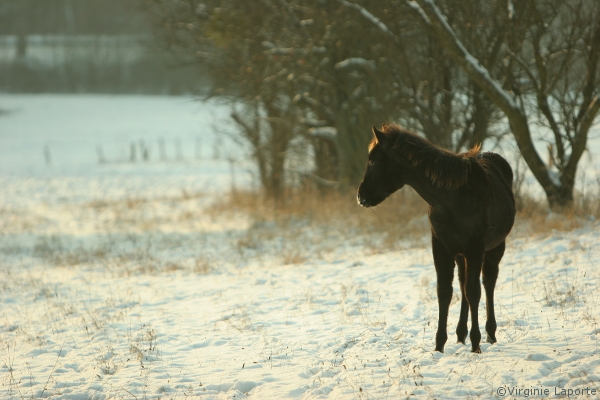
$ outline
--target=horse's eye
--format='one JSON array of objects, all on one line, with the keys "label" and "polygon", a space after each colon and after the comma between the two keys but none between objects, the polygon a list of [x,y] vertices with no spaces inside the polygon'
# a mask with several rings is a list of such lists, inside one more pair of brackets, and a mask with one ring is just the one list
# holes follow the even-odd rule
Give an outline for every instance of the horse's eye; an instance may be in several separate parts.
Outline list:
[{"label": "horse's eye", "polygon": [[369,160],[368,162],[368,166],[372,166],[370,167],[374,166],[375,162],[373,160]]}]

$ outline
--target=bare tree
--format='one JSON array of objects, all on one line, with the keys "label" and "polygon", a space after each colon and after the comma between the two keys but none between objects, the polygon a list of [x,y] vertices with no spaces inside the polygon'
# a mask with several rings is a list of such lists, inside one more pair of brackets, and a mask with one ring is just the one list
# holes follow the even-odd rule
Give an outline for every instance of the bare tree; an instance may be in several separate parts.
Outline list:
[{"label": "bare tree", "polygon": [[[394,108],[396,120],[405,126],[422,133],[431,141],[442,146],[458,150],[480,144],[491,138],[500,139],[504,133],[500,123],[501,115],[493,103],[464,74],[460,68],[447,54],[431,30],[427,29],[411,14],[408,8],[395,1],[378,2],[378,8],[372,10],[366,1],[337,0],[342,4],[357,11],[356,16],[368,21],[380,31],[379,41],[388,45],[385,61],[387,74],[380,76],[388,83],[387,90],[394,95],[395,103],[387,103]],[[502,23],[496,16],[498,6],[494,3],[471,0],[462,1],[448,0],[443,2],[452,18],[463,28],[478,51],[477,55],[497,73],[502,72],[497,68],[504,31]]]},{"label": "bare tree", "polygon": [[[355,12],[336,2],[326,2],[312,1],[302,17],[302,21],[313,21],[306,25],[307,39],[306,44],[321,49],[306,64],[298,79],[304,83],[305,92],[298,95],[296,99],[298,103],[308,108],[309,113],[333,128],[335,133],[331,138],[335,146],[338,178],[343,187],[355,187],[361,179],[366,161],[366,147],[371,139],[370,128],[375,123],[392,119],[394,110],[389,104],[392,99],[388,86],[389,80],[385,80],[384,59],[387,50],[384,43],[378,43],[379,32],[372,24],[360,18],[355,18]],[[304,4],[308,2],[296,2]]]},{"label": "bare tree", "polygon": [[[297,103],[307,106],[319,125],[330,125],[336,132],[334,139],[339,176],[341,180],[351,184],[360,179],[364,167],[365,147],[370,139],[368,126],[384,122],[400,122],[423,133],[435,143],[456,149],[481,143],[490,137],[490,127],[498,123],[500,114],[487,97],[464,76],[431,34],[424,34],[421,25],[405,12],[395,13],[394,1],[381,1],[377,16],[365,8],[366,1],[339,0],[335,2],[289,2],[296,9],[302,9],[300,22],[309,22],[304,30],[308,45],[316,45],[323,50],[307,61],[299,78],[305,84],[306,92],[296,95]],[[497,62],[502,31],[495,22],[491,28],[479,25],[475,36],[495,41],[495,45],[487,47],[482,52],[490,63]],[[332,135],[319,135],[325,140]],[[488,15],[494,15],[493,10],[488,10]]]},{"label": "bare tree", "polygon": [[275,43],[283,42],[289,45],[295,41],[296,31],[287,27],[293,24],[293,15],[289,14],[283,5],[264,0],[254,2],[225,0],[177,2],[158,0],[151,0],[151,9],[157,17],[161,39],[166,47],[177,55],[185,62],[197,62],[208,65],[213,81],[211,96],[217,95],[230,100],[232,107],[231,116],[239,130],[239,136],[249,148],[258,168],[260,182],[268,195],[278,199],[283,191],[286,153],[293,138],[299,135],[297,123],[299,109],[293,106],[292,99],[297,91],[293,77],[293,51],[279,48]]},{"label": "bare tree", "polygon": [[[343,182],[342,187],[352,187],[360,181],[366,159],[366,148],[370,139],[370,125],[390,118],[383,103],[388,96],[385,79],[377,75],[377,59],[385,54],[385,48],[371,40],[374,27],[360,18],[351,18],[352,11],[336,2],[268,0],[248,1],[217,0],[200,2],[195,0],[183,3],[160,0],[149,0],[153,4],[162,38],[167,47],[178,52],[190,61],[201,61],[209,64],[215,82],[213,94],[225,96],[253,107],[258,101],[260,112],[255,117],[264,117],[267,124],[258,124],[262,128],[269,128],[263,135],[278,136],[280,131],[286,140],[273,138],[276,143],[288,143],[303,127],[307,138],[313,142],[319,171],[337,175],[325,177]],[[285,154],[286,146],[278,144],[280,151],[276,154]],[[271,169],[281,164],[275,156]],[[257,141],[249,141],[250,146],[256,146]],[[264,143],[254,153],[264,150]],[[250,131],[242,127],[242,132]]]},{"label": "bare tree", "polygon": [[[266,175],[285,165],[275,154],[285,157],[290,142],[300,136],[312,143],[316,176],[340,182],[339,187],[353,188],[361,180],[366,160],[366,147],[371,139],[370,126],[384,122],[400,122],[422,132],[435,143],[457,149],[480,143],[489,138],[499,120],[497,108],[464,74],[431,32],[424,32],[420,23],[390,0],[382,0],[377,16],[366,9],[367,0],[322,1],[318,0],[214,0],[178,2],[163,0],[145,0],[155,6],[160,35],[167,47],[179,53],[187,62],[201,62],[209,65],[214,77],[214,95],[224,96],[244,105],[245,112],[234,114],[241,135],[252,148],[257,160],[262,182],[277,182]],[[499,64],[498,37],[503,38],[496,19],[482,24],[474,20],[495,15],[495,9],[487,7],[484,14],[469,15],[462,11],[456,13],[456,19],[474,26],[469,33],[475,40],[494,42],[481,50],[481,57],[493,67]],[[266,150],[270,146],[278,147],[277,151]],[[263,120],[257,124],[252,118]],[[461,3],[449,0],[448,4]]]},{"label": "bare tree", "polygon": [[[556,0],[513,2],[509,0],[506,14],[506,52],[509,63],[504,82],[494,79],[487,68],[468,51],[433,0],[416,0],[408,3],[423,22],[434,31],[440,43],[453,59],[507,117],[518,146],[531,171],[544,190],[551,207],[563,207],[572,203],[577,166],[586,146],[588,131],[599,111],[597,74],[600,48],[600,3],[589,0],[577,0],[561,1]],[[552,142],[556,148],[555,169],[547,167],[535,148],[531,125],[536,122],[550,129]]]}]

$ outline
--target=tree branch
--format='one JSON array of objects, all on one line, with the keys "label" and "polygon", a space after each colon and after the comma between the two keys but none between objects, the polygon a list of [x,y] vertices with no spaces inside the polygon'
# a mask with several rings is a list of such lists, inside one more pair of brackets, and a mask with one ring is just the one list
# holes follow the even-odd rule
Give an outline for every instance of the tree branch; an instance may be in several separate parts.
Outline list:
[{"label": "tree branch", "polygon": [[[484,67],[468,52],[447,22],[443,15],[432,0],[406,0],[413,9],[420,8],[424,11],[416,13],[424,22],[432,28],[443,47],[456,63],[463,68],[468,75],[482,90],[505,114],[509,120],[512,131],[520,150],[537,180],[548,193],[554,192],[556,186],[548,174],[548,170],[536,150],[533,144],[526,115],[508,93],[490,75],[488,70]],[[423,19],[424,14],[429,20]]]},{"label": "tree branch", "polygon": [[373,71],[377,69],[375,61],[371,60],[367,60],[363,58],[357,57],[352,57],[354,58],[349,58],[339,62],[334,65],[334,67],[336,70],[348,68],[353,67],[361,67],[368,70]]},{"label": "tree branch", "polygon": [[299,94],[294,97],[293,102],[302,102],[320,111],[327,116],[328,120],[332,122],[335,121],[334,115],[331,109],[324,104],[312,98],[306,93],[302,94]]},{"label": "tree branch", "polygon": [[363,7],[357,4],[349,2],[345,0],[338,0],[341,4],[347,7],[353,8],[359,11],[364,17],[370,21],[382,31],[396,42],[399,40],[390,29],[382,21],[367,10]]},{"label": "tree branch", "polygon": [[317,137],[322,138],[331,142],[335,142],[337,135],[337,130],[335,127],[325,126],[324,127],[320,127],[312,128],[309,129],[309,134],[314,137]]}]

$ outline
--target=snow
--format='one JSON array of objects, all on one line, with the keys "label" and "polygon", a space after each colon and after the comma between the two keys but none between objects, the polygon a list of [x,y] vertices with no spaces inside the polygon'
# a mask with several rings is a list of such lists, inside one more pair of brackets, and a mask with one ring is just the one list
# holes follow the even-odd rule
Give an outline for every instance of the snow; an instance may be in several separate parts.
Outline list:
[{"label": "snow", "polygon": [[548,170],[548,175],[551,180],[555,186],[560,188],[562,185],[558,171],[552,170]]},{"label": "snow", "polygon": [[[215,104],[201,104],[171,97],[31,96],[0,96],[0,108],[15,111],[0,117],[0,313],[0,398],[151,398],[194,397],[211,399],[256,398],[488,398],[533,389],[549,390],[550,394],[587,390],[585,398],[596,398],[600,376],[599,310],[600,258],[598,225],[588,224],[573,232],[554,232],[545,235],[517,229],[509,237],[495,293],[498,344],[482,344],[482,354],[470,353],[470,344],[455,344],[453,332],[458,321],[459,295],[456,285],[448,326],[449,339],[444,354],[433,352],[438,309],[431,249],[416,241],[402,250],[374,253],[364,238],[339,238],[301,221],[291,224],[291,234],[236,213],[216,213],[211,205],[232,185],[228,161],[208,155],[196,159],[190,150],[180,162],[171,154],[167,160],[97,163],[93,149],[99,143],[117,151],[121,142],[162,137],[167,142],[179,136],[193,147],[200,128],[211,126],[212,116],[227,115],[227,109]],[[53,153],[52,163],[46,166],[42,149],[48,143]],[[202,135],[202,148],[210,148],[215,138],[207,133]],[[250,184],[238,167],[238,185]],[[482,298],[480,324],[484,327],[485,302]],[[263,240],[266,231],[273,239]]]},{"label": "snow", "polygon": [[514,5],[512,1],[513,0],[508,0],[507,5],[508,17],[511,21],[512,20],[515,12]]},{"label": "snow", "polygon": [[343,69],[351,67],[362,67],[368,70],[373,71],[377,69],[376,64],[374,60],[367,60],[363,58],[357,57],[352,57],[354,58],[349,58],[339,62],[334,65],[334,69]]},{"label": "snow", "polygon": [[323,127],[319,127],[311,128],[310,127],[308,131],[310,135],[317,137],[321,137],[328,140],[333,141],[334,141],[337,135],[337,129],[334,127],[325,126]]},{"label": "snow", "polygon": [[366,9],[360,5],[355,3],[349,2],[345,0],[338,0],[341,4],[347,7],[353,8],[357,10],[367,19],[376,26],[383,32],[395,40],[397,40],[393,32],[378,18],[371,13]]},{"label": "snow", "polygon": [[431,23],[430,19],[429,18],[425,12],[417,2],[416,0],[407,0],[406,3],[409,7],[416,11],[425,24],[430,25]]}]

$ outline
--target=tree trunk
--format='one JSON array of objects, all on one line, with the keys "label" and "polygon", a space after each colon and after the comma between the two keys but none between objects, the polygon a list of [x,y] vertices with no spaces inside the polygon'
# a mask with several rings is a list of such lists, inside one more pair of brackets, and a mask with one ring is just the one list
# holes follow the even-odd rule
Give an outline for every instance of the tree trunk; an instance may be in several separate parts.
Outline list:
[{"label": "tree trunk", "polygon": [[269,182],[267,189],[269,197],[270,197],[278,201],[283,193],[284,183],[284,177],[285,157],[287,148],[289,141],[287,133],[281,123],[271,123],[272,131],[271,140],[269,144],[271,156],[271,160]]},{"label": "tree trunk", "polygon": [[570,207],[573,202],[573,185],[566,185],[558,187],[553,186],[550,191],[546,191],[546,195],[549,203],[550,208],[554,210],[559,210]]},{"label": "tree trunk", "polygon": [[362,110],[358,108],[351,110],[349,107],[336,113],[337,138],[337,146],[339,165],[339,172],[340,188],[343,190],[355,188],[362,180],[367,160],[367,150],[372,136],[371,131],[371,126],[379,121],[374,120],[369,122],[364,121]]},{"label": "tree trunk", "polygon": [[281,199],[285,183],[284,179],[285,169],[286,154],[290,142],[293,137],[293,127],[289,120],[288,110],[282,110],[275,106],[274,102],[266,102],[264,106],[267,113],[267,121],[271,129],[270,135],[266,143],[265,151],[269,154],[269,171],[268,184],[266,188],[268,196],[277,201]]},{"label": "tree trunk", "polygon": [[487,137],[490,120],[493,108],[484,94],[478,86],[474,85],[473,92],[473,98],[474,104],[473,117],[474,121],[472,134],[468,137],[468,148],[471,148],[478,144],[482,144]]},{"label": "tree trunk", "polygon": [[335,143],[325,138],[318,137],[313,139],[313,146],[315,154],[316,174],[321,178],[332,181],[336,181],[339,179],[338,168],[338,157]]},{"label": "tree trunk", "polygon": [[17,37],[16,55],[16,59],[19,60],[23,60],[26,58],[27,48],[27,35],[24,33],[19,33]]}]

